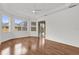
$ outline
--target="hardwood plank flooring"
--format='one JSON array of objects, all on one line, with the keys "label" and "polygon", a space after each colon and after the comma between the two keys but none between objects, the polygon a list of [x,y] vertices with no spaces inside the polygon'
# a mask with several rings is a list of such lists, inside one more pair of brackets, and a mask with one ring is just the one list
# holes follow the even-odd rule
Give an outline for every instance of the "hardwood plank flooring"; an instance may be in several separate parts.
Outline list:
[{"label": "hardwood plank flooring", "polygon": [[[0,47],[0,51],[1,55],[3,50],[4,51],[7,47],[10,47],[10,52],[8,52],[12,55],[15,55],[15,46],[18,44],[22,44],[21,48],[17,48],[20,49],[21,49],[21,53],[19,54],[24,55],[79,55],[79,48],[73,46],[67,45],[60,43],[48,40],[45,40],[45,44],[43,48],[38,48],[38,38],[36,37],[24,37],[22,38],[17,38],[6,41],[1,43]],[[27,53],[26,51],[27,49]]]}]

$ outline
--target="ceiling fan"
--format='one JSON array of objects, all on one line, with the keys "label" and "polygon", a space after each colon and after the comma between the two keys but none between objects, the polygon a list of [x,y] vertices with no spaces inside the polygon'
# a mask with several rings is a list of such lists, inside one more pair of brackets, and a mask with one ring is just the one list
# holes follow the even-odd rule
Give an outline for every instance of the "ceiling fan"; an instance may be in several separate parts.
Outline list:
[{"label": "ceiling fan", "polygon": [[31,12],[34,14],[35,14],[41,11],[41,9],[36,9]]}]

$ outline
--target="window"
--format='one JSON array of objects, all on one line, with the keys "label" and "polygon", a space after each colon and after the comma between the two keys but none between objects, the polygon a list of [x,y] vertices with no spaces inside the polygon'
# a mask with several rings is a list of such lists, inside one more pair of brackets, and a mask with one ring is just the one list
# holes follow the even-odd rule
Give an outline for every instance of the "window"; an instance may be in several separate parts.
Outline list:
[{"label": "window", "polygon": [[22,21],[18,19],[15,19],[15,31],[21,31],[21,25]]},{"label": "window", "polygon": [[36,22],[31,22],[31,31],[36,31]]},{"label": "window", "polygon": [[15,31],[26,31],[27,29],[27,22],[23,20],[15,18]]},{"label": "window", "polygon": [[21,26],[22,30],[23,31],[27,31],[27,22],[25,21],[22,22],[22,28]]},{"label": "window", "polygon": [[8,32],[9,30],[9,21],[8,16],[2,16],[2,32]]}]

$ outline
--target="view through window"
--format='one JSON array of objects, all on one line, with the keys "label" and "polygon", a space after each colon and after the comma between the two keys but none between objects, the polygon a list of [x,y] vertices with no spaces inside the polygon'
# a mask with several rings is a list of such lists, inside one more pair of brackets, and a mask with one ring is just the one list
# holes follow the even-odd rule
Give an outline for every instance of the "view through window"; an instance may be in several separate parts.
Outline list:
[{"label": "view through window", "polygon": [[2,16],[2,31],[4,32],[8,32],[9,30],[9,21],[8,16]]},{"label": "view through window", "polygon": [[15,31],[26,31],[27,29],[27,22],[21,19],[19,19],[15,18]]},{"label": "view through window", "polygon": [[[27,21],[22,19],[15,18],[13,19],[14,21],[14,29],[15,27],[14,31],[27,31]],[[10,23],[9,18],[9,16],[2,16],[2,32],[9,32],[9,27],[10,29],[9,25],[9,21]]]}]

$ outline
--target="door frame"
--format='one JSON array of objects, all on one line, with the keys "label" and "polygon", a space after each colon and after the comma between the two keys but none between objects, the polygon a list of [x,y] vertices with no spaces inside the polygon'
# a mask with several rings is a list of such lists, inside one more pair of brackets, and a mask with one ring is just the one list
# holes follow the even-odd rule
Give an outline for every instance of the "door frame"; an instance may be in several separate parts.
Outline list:
[{"label": "door frame", "polygon": [[[44,38],[43,36],[45,42],[46,34],[46,21],[38,21],[38,47],[40,47],[40,39],[42,42],[42,38],[41,40],[39,36],[40,36],[40,24],[44,24]],[[44,44],[42,47],[44,47],[45,43]]]}]

